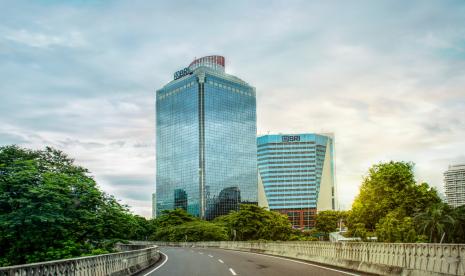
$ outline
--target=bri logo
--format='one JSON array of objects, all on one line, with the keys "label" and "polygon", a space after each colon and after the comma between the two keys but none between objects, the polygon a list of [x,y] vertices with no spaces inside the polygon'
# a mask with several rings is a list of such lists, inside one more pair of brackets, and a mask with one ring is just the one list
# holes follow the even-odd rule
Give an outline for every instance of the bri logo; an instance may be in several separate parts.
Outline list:
[{"label": "bri logo", "polygon": [[191,74],[193,72],[188,68],[189,67],[185,68],[174,73],[174,78],[175,80],[187,75]]},{"label": "bri logo", "polygon": [[300,141],[300,136],[282,136],[282,142],[291,142]]}]

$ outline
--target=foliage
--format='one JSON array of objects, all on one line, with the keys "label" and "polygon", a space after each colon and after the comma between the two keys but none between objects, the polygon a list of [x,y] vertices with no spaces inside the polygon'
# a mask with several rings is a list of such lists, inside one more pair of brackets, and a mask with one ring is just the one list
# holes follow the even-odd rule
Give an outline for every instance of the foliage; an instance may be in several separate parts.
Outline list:
[{"label": "foliage", "polygon": [[[425,183],[417,185],[414,178],[413,169],[413,164],[404,162],[392,162],[382,163],[375,165],[369,169],[368,176],[364,178],[360,191],[354,202],[347,223],[352,234],[365,232],[361,228],[365,228],[367,232],[371,232],[375,231],[377,224],[392,211],[399,209],[404,214],[409,217],[413,217],[415,213],[427,209],[430,205],[441,202],[435,189],[431,188]],[[382,223],[388,223],[386,220]]]},{"label": "foliage", "polygon": [[146,219],[133,216],[125,206],[121,206],[114,198],[107,195],[99,190],[93,178],[88,175],[88,170],[74,164],[74,161],[62,152],[48,147],[44,150],[29,150],[14,146],[0,147],[0,265],[10,265],[80,256],[94,252],[109,252],[117,239],[142,238],[145,234]]},{"label": "foliage", "polygon": [[164,210],[162,211],[162,215],[158,217],[155,221],[155,225],[158,227],[163,227],[179,225],[189,222],[198,221],[199,219],[186,212],[184,209],[180,209],[168,210]]},{"label": "foliage", "polygon": [[197,241],[211,241],[226,240],[227,238],[226,230],[224,226],[201,220],[189,214],[184,209],[177,209],[173,210],[164,210],[161,216],[155,219],[154,223],[156,230],[150,238],[151,240],[164,241],[188,241],[192,242]]},{"label": "foliage", "polygon": [[340,211],[328,210],[326,211],[322,211],[317,214],[316,219],[316,230],[320,231],[326,235],[337,230],[339,223],[342,220],[346,221],[345,220],[347,216],[347,212],[343,211]]},{"label": "foliage", "polygon": [[[443,236],[450,240],[453,239],[452,234],[453,234],[454,224],[456,224],[456,220],[452,215],[452,210],[448,205],[443,203],[439,203],[431,206],[424,211],[417,214],[415,218],[419,232],[428,236],[430,242],[434,242],[436,243],[442,241]],[[446,237],[447,232],[450,234]]]},{"label": "foliage", "polygon": [[375,231],[378,241],[389,242],[448,242],[461,243],[465,242],[465,206],[453,208],[442,202],[438,196],[436,190],[429,187],[426,183],[416,184],[413,172],[413,164],[404,162],[392,162],[378,164],[369,169],[368,175],[364,180],[359,194],[355,200],[349,213],[347,221],[351,235],[365,239]]},{"label": "foliage", "polygon": [[396,209],[390,212],[376,224],[376,234],[379,242],[415,242],[421,239],[416,233],[414,223],[412,218],[405,215],[405,211],[402,209]]},{"label": "foliage", "polygon": [[289,239],[291,241],[317,241],[321,240],[318,238],[323,235],[322,234],[314,228],[312,229],[303,231],[298,229],[293,229],[293,231]]},{"label": "foliage", "polygon": [[216,241],[227,240],[226,230],[223,226],[212,223],[207,221],[197,220],[178,225],[164,227],[155,232],[151,239],[159,241],[170,241],[174,242],[181,241],[191,242],[204,241]]},{"label": "foliage", "polygon": [[268,240],[289,240],[293,231],[291,224],[286,216],[276,212],[264,210],[265,209],[255,205],[242,204],[239,211],[233,211],[227,215],[219,217],[214,221],[223,225],[227,228],[230,240],[257,240],[261,239]]},{"label": "foliage", "polygon": [[291,239],[300,240],[305,240],[292,227],[286,216],[280,214],[275,212],[268,211],[255,205],[241,205],[240,211],[234,211],[227,215],[216,218],[213,222],[203,221],[189,214],[184,209],[169,210],[165,210],[161,216],[154,220],[154,224],[157,229],[149,239],[163,241],[193,241],[232,240],[287,240]]},{"label": "foliage", "polygon": [[448,242],[457,243],[465,243],[465,205],[462,205],[451,210],[451,216],[453,217],[454,221],[453,228],[448,230],[452,230],[449,235],[446,236]]},{"label": "foliage", "polygon": [[366,240],[367,238],[372,236],[370,232],[366,229],[365,224],[361,223],[355,223],[349,228],[350,232],[351,235],[357,237],[361,238],[362,240]]}]

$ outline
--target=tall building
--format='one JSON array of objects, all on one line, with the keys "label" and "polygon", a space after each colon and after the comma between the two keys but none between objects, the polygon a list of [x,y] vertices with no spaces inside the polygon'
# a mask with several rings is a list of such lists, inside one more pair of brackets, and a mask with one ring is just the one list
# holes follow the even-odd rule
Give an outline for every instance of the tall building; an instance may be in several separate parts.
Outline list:
[{"label": "tall building", "polygon": [[457,206],[465,205],[465,164],[458,165],[451,165],[448,170],[444,174],[444,178],[445,192],[448,204],[454,207],[459,207]]},{"label": "tall building", "polygon": [[156,92],[156,209],[157,214],[168,209],[181,208],[198,217],[210,219],[237,209],[240,203],[257,203],[256,120],[256,99],[255,88],[239,78],[225,73],[225,59],[221,56],[208,56],[195,60],[187,67],[174,74],[174,79]]},{"label": "tall building", "polygon": [[295,228],[306,229],[314,226],[316,212],[326,210],[336,210],[336,204],[334,150],[334,139],[332,135],[312,134],[291,134],[289,135],[265,135],[257,138],[257,152],[259,173],[264,186],[266,196],[270,210],[274,210],[287,215]]}]

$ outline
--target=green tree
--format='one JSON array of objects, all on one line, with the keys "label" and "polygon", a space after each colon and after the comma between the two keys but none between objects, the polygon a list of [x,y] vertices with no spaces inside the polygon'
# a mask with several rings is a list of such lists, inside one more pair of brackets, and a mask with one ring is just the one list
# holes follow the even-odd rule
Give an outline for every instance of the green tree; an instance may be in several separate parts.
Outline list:
[{"label": "green tree", "polygon": [[223,224],[227,229],[231,239],[240,240],[257,240],[261,239],[270,240],[289,240],[293,231],[291,224],[286,216],[276,212],[264,210],[265,209],[255,205],[242,204],[239,211],[233,211],[226,215],[215,219],[215,222]]},{"label": "green tree", "polygon": [[374,232],[378,223],[390,212],[399,208],[406,216],[413,217],[415,213],[424,210],[433,204],[441,202],[435,189],[429,187],[426,183],[416,184],[413,171],[413,163],[397,162],[392,161],[387,163],[382,163],[375,165],[369,169],[368,175],[364,179],[360,191],[354,202],[347,222],[350,230],[353,235],[356,227],[360,232],[360,226],[365,227],[367,232]]},{"label": "green tree", "polygon": [[157,217],[155,221],[155,225],[158,227],[165,227],[170,226],[179,225],[183,224],[187,222],[198,221],[199,219],[186,212],[184,209],[180,209],[168,210],[163,210],[161,216]]},{"label": "green tree", "polygon": [[327,235],[331,232],[333,232],[337,230],[340,221],[345,221],[347,212],[343,211],[340,211],[329,210],[325,211],[322,211],[317,214],[316,219],[316,224],[315,226],[317,230]]},{"label": "green tree", "polygon": [[465,243],[465,205],[464,205],[457,207],[452,210],[451,215],[453,218],[455,223],[454,224],[452,235],[448,238],[448,241],[455,243]]},{"label": "green tree", "polygon": [[437,243],[441,241],[443,236],[449,240],[453,239],[455,225],[456,221],[452,215],[452,211],[448,205],[443,203],[439,203],[431,206],[424,211],[418,213],[415,217],[415,221],[420,233],[427,235],[429,239],[429,242]]},{"label": "green tree", "polygon": [[225,227],[211,222],[201,220],[189,214],[184,209],[177,209],[173,210],[164,210],[161,216],[154,220],[154,224],[156,229],[150,239],[158,241],[211,241],[226,240],[227,236]]},{"label": "green tree", "polygon": [[353,236],[361,238],[363,240],[367,240],[367,238],[372,236],[372,232],[368,232],[366,228],[364,223],[356,223],[352,225],[350,229],[350,232]]},{"label": "green tree", "polygon": [[396,209],[390,212],[384,217],[376,224],[376,234],[378,241],[383,242],[414,242],[419,241],[420,237],[416,234],[414,222],[412,218],[406,215],[404,209]]},{"label": "green tree", "polygon": [[170,241],[174,242],[185,241],[189,242],[206,241],[216,241],[227,240],[228,237],[224,226],[209,222],[207,221],[197,220],[195,221],[187,222],[182,224],[171,226],[166,226],[162,228],[159,228],[151,238],[152,240],[161,241]]},{"label": "green tree", "polygon": [[294,241],[319,241],[320,239],[321,234],[316,228],[312,228],[312,229],[301,231],[303,230],[297,229],[293,229],[293,232],[290,237],[289,240]]},{"label": "green tree", "polygon": [[62,152],[48,147],[43,150],[34,151],[14,146],[0,147],[0,264],[9,265],[73,257],[92,253],[99,250],[108,251],[111,247],[107,240],[128,238],[130,225],[133,215],[113,198],[106,195],[99,190],[96,183],[85,168],[75,165],[73,160]]}]

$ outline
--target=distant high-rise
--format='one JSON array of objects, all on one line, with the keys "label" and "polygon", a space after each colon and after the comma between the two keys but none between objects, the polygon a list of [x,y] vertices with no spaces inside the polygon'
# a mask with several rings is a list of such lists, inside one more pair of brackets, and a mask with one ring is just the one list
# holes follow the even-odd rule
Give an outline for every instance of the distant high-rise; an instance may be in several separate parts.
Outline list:
[{"label": "distant high-rise", "polygon": [[288,215],[294,227],[303,229],[313,227],[316,212],[326,210],[336,210],[334,151],[334,139],[332,135],[312,134],[290,134],[288,135],[265,135],[257,138],[257,152],[259,173],[264,187],[269,209]]},{"label": "distant high-rise", "polygon": [[451,165],[448,170],[444,172],[444,180],[445,192],[448,204],[454,207],[459,207],[457,206],[465,205],[465,164],[458,165]]},{"label": "distant high-rise", "polygon": [[238,209],[240,203],[257,203],[256,118],[256,103],[255,88],[238,78],[225,73],[225,61],[223,56],[207,56],[193,61],[188,67],[175,73],[174,79],[156,92],[156,210],[157,214],[168,209],[181,208],[198,217],[209,219]]}]

